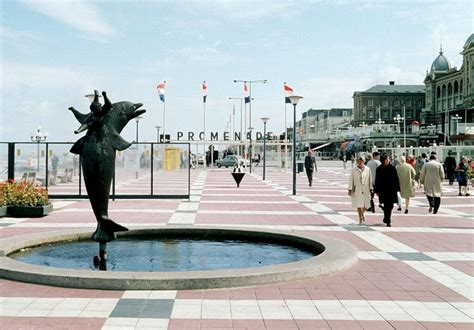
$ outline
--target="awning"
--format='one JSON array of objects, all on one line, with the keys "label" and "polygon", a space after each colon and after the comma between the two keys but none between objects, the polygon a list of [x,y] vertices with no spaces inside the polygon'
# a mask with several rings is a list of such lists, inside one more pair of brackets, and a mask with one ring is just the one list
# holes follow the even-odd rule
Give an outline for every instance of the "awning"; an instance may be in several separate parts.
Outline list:
[{"label": "awning", "polygon": [[315,150],[321,149],[325,147],[330,145],[331,144],[333,143],[331,142],[327,143],[321,145],[311,149],[313,150],[311,151],[317,151]]}]

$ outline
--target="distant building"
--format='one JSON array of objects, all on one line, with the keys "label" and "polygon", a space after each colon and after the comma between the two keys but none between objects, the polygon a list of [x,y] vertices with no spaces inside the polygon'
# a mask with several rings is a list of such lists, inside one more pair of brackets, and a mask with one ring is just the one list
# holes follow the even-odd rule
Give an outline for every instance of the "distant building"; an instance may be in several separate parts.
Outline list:
[{"label": "distant building", "polygon": [[445,56],[441,47],[439,54],[432,63],[430,70],[426,75],[424,82],[426,87],[426,106],[422,113],[421,120],[422,126],[430,127],[435,127],[438,132],[442,132],[438,142],[450,144],[456,141],[466,141],[467,144],[473,144],[467,141],[474,139],[473,124],[474,92],[474,34],[471,34],[464,44],[461,54],[463,55],[463,63],[459,71],[456,67],[452,67],[449,61]]},{"label": "distant building", "polygon": [[406,133],[411,133],[413,125],[417,126],[420,120],[421,114],[425,101],[425,85],[396,85],[394,81],[390,81],[388,85],[377,85],[372,87],[365,91],[356,91],[353,96],[354,104],[354,120],[353,124],[355,127],[360,126],[376,124],[382,120],[385,124],[399,124],[393,119],[398,115],[405,118],[405,125],[400,121],[400,128],[402,132],[406,126]]}]

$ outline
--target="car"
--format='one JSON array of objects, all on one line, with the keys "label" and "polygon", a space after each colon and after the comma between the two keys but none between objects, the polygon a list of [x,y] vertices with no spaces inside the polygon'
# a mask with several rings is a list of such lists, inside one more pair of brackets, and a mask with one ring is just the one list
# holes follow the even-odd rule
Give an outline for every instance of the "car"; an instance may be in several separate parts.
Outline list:
[{"label": "car", "polygon": [[231,166],[232,167],[236,166],[237,163],[241,166],[247,166],[250,164],[249,160],[245,160],[242,156],[234,155],[228,155],[221,159],[216,161],[216,166],[220,168],[220,167],[224,166],[227,167]]},{"label": "car", "polygon": [[197,164],[200,165],[204,165],[205,161],[205,156],[202,154],[198,154],[196,158],[197,158]]}]

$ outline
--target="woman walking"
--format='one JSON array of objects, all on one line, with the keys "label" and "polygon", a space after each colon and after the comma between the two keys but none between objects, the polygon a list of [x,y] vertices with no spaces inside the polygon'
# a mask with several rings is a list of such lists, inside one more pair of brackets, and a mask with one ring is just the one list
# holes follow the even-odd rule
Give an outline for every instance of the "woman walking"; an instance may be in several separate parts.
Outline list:
[{"label": "woman walking", "polygon": [[357,165],[351,172],[348,187],[348,194],[351,198],[352,207],[357,209],[359,220],[359,226],[365,223],[364,213],[370,205],[371,196],[372,190],[372,177],[370,169],[364,164],[364,158],[361,156],[357,156]]},{"label": "woman walking", "polygon": [[390,164],[390,157],[385,154],[381,157],[381,165],[377,168],[376,172],[375,193],[378,195],[380,203],[384,204],[383,205],[384,215],[383,222],[386,223],[387,227],[391,227],[391,215],[394,203],[397,203],[397,194],[400,190],[400,186],[396,169]]},{"label": "woman walking", "polygon": [[396,168],[400,186],[400,194],[402,198],[405,198],[405,209],[404,213],[407,214],[409,206],[410,198],[415,197],[414,182],[415,177],[416,173],[413,167],[407,163],[404,156],[400,156],[400,164]]},{"label": "woman walking", "polygon": [[456,170],[458,184],[459,188],[459,196],[462,196],[462,191],[464,190],[465,197],[466,196],[471,196],[468,192],[468,186],[467,188],[469,176],[468,174],[469,168],[467,157],[463,156]]}]

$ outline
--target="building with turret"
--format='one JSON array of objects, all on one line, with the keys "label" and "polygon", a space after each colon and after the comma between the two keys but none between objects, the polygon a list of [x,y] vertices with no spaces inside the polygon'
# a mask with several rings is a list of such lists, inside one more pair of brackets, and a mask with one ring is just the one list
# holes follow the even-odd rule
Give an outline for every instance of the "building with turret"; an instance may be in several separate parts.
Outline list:
[{"label": "building with turret", "polygon": [[[434,128],[438,136],[438,143],[447,145],[457,143],[473,144],[474,134],[473,120],[474,98],[474,84],[472,83],[474,79],[474,34],[471,34],[464,44],[462,52],[460,53],[463,57],[463,62],[460,69],[451,66],[450,62],[444,54],[441,47],[439,54],[433,62],[430,69],[427,73],[424,81],[426,88],[426,92],[425,107],[422,112],[421,117],[421,132],[428,127]],[[421,133],[420,138],[422,144],[425,137]]]}]

